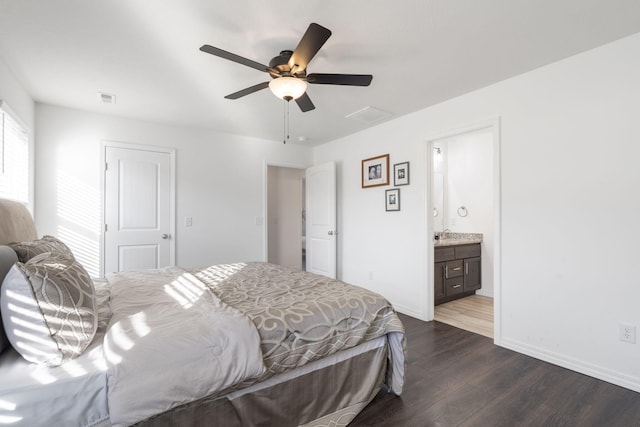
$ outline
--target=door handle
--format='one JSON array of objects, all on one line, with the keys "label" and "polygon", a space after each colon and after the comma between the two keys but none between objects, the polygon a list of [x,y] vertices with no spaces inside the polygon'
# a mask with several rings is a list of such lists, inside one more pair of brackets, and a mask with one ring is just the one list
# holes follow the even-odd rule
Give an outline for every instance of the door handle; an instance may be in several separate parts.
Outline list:
[{"label": "door handle", "polygon": [[167,239],[171,236],[169,234],[163,233],[161,236],[162,239]]},{"label": "door handle", "polygon": [[338,233],[339,232],[330,230],[329,232],[328,230],[328,235],[333,236],[333,235],[337,235]]}]

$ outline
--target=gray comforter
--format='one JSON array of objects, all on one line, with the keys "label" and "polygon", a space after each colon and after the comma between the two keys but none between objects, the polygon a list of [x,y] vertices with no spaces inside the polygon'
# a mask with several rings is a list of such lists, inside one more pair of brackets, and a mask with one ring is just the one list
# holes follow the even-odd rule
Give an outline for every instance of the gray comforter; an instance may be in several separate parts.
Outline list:
[{"label": "gray comforter", "polygon": [[392,388],[397,395],[402,392],[404,377],[404,329],[391,304],[380,295],[359,287],[326,277],[267,263],[253,262],[214,266],[189,270],[227,304],[239,310],[252,320],[260,335],[263,357],[267,370],[261,380],[274,374],[280,373],[375,338],[388,335],[391,345],[391,358],[396,372],[391,372]]},{"label": "gray comforter", "polygon": [[401,323],[390,304],[378,294],[329,278],[265,263],[239,263],[184,270],[176,267],[143,272],[119,273],[109,277],[112,287],[112,316],[105,340],[105,351],[108,367],[109,407],[112,422],[116,425],[127,425],[193,400],[240,388],[378,337],[387,335],[390,347],[390,361],[386,380],[394,393],[401,394],[404,380],[404,331]]}]

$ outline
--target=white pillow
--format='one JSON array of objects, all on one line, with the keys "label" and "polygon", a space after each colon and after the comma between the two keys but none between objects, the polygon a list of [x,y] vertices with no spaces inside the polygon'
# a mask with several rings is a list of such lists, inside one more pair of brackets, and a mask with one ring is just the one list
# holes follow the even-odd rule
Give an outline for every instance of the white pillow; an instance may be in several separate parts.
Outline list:
[{"label": "white pillow", "polygon": [[[18,260],[17,256],[15,252],[12,248],[8,246],[0,245],[0,288],[6,275],[10,269]],[[2,353],[5,349],[10,347],[10,345],[5,334],[2,324],[1,317],[0,320],[0,353]]]},{"label": "white pillow", "polygon": [[84,268],[75,260],[61,254],[45,253],[34,257],[25,263],[16,262],[10,269],[2,285],[0,296],[0,310],[6,334],[13,347],[28,361],[51,366],[57,366],[80,355],[91,342],[95,334],[98,323],[93,282]]}]

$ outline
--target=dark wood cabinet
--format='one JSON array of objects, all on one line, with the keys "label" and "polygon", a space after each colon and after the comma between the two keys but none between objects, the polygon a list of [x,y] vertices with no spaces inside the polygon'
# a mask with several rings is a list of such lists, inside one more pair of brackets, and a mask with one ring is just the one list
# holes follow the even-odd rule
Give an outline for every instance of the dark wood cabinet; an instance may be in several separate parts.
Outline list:
[{"label": "dark wood cabinet", "polygon": [[434,275],[434,301],[435,305],[450,301],[459,298],[474,294],[476,290],[481,288],[481,252],[480,243],[472,243],[474,244],[451,246],[442,246],[434,248],[434,258],[435,262]]},{"label": "dark wood cabinet", "polygon": [[438,305],[438,301],[446,297],[446,288],[445,290],[446,283],[445,274],[446,262],[435,263],[435,269],[434,292],[434,300]]},{"label": "dark wood cabinet", "polygon": [[481,257],[474,257],[470,258],[464,259],[464,267],[465,271],[464,278],[464,291],[474,291],[481,288]]}]

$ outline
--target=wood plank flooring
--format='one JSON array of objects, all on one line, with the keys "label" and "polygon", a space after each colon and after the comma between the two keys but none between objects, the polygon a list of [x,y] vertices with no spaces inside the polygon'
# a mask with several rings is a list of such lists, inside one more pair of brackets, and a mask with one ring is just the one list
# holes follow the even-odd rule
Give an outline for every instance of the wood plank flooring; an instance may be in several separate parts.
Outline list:
[{"label": "wood plank flooring", "polygon": [[407,335],[407,350],[406,381],[402,396],[381,393],[351,422],[350,427],[367,426],[472,426],[489,427],[536,426],[617,427],[640,426],[640,394],[494,345],[492,339],[439,322],[424,322],[401,314]]},{"label": "wood plank flooring", "polygon": [[479,295],[473,295],[435,306],[434,315],[435,320],[444,323],[491,338],[493,338],[493,325],[494,321],[493,314],[493,298]]}]

